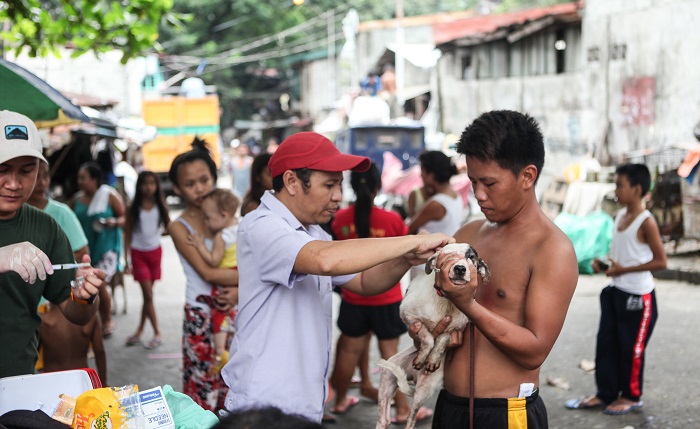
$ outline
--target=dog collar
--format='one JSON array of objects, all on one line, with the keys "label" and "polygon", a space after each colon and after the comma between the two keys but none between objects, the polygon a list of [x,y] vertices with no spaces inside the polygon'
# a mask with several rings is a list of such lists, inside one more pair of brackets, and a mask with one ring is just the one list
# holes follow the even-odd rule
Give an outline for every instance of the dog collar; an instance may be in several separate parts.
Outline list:
[{"label": "dog collar", "polygon": [[440,287],[438,285],[434,283],[434,289],[435,289],[437,294],[441,297],[443,297],[444,296],[442,291]]}]

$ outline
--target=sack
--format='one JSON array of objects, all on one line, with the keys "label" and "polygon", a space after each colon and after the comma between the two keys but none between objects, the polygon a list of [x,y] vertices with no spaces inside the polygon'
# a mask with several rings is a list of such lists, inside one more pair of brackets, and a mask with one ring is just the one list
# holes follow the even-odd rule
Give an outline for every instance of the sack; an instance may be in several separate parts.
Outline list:
[{"label": "sack", "polygon": [[608,214],[599,210],[585,216],[579,216],[563,212],[556,217],[554,222],[570,239],[574,247],[578,263],[579,274],[592,274],[593,270],[591,264],[594,258],[600,258],[604,257],[608,254],[612,240],[614,222],[612,217]]},{"label": "sack", "polygon": [[176,429],[208,429],[218,423],[219,419],[213,412],[206,410],[196,403],[188,396],[182,393],[176,391],[169,385],[164,385],[162,388],[167,404],[172,414]]}]

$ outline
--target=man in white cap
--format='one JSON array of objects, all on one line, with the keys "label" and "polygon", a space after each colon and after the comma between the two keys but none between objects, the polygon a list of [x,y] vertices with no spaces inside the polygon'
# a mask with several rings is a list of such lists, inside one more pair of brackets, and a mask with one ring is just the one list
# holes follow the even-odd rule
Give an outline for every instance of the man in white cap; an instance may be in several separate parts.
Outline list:
[{"label": "man in white cap", "polygon": [[69,264],[74,262],[73,252],[65,233],[49,215],[25,203],[32,193],[37,177],[40,161],[44,161],[41,141],[34,123],[24,115],[9,111],[0,111],[0,345],[0,378],[33,373],[37,355],[37,332],[40,322],[37,307],[42,296],[59,307],[67,319],[77,324],[84,324],[90,321],[96,310],[95,299],[105,277],[105,273],[89,266],[89,256],[84,256],[82,262],[88,265],[82,268],[53,269],[52,264]]},{"label": "man in white cap", "polygon": [[233,410],[271,405],[318,422],[322,420],[330,361],[332,317],[332,291],[337,285],[362,295],[379,294],[393,287],[412,265],[423,263],[439,248],[454,240],[442,234],[332,241],[319,224],[328,223],[341,204],[343,170],[366,171],[371,164],[368,158],[340,153],[330,140],[317,133],[303,132],[291,136],[281,143],[269,162],[274,192],[265,192],[258,208],[245,216],[239,226],[237,244],[239,267],[239,310],[235,322],[236,333],[231,348],[231,358],[222,373],[230,390],[226,400],[226,409]]}]

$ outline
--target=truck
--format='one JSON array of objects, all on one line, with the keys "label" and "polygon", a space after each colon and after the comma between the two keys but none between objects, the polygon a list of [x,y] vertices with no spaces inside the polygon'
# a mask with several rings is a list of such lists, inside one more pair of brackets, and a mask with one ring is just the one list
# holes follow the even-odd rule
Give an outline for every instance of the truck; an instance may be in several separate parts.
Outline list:
[{"label": "truck", "polygon": [[161,180],[161,187],[166,195],[173,195],[172,185],[169,181],[167,175],[173,160],[178,155],[191,149],[191,142],[197,137],[207,142],[213,158],[218,168],[221,164],[222,152],[222,144],[220,134],[220,125],[219,100],[217,94],[209,94],[194,98],[175,95],[152,98],[144,98],[142,102],[142,115],[146,124],[157,127],[158,132],[156,138],[142,146],[143,169],[152,171],[158,175]]}]

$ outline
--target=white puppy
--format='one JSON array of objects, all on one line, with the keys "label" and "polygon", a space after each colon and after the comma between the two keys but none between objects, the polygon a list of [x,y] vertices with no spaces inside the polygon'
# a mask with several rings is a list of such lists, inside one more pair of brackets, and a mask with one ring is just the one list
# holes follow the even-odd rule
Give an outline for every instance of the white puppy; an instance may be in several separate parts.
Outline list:
[{"label": "white puppy", "polygon": [[[403,393],[413,398],[405,428],[409,429],[414,427],[417,413],[424,401],[443,385],[443,363],[451,332],[464,329],[468,322],[467,317],[435,287],[435,266],[437,253],[426,263],[426,274],[418,276],[412,281],[400,306],[400,314],[403,321],[409,326],[417,320],[423,324],[418,334],[421,344],[418,350],[412,346],[398,353],[387,361],[380,361],[381,372],[379,394],[379,415],[376,429],[386,429],[391,422],[390,407],[391,401],[398,387]],[[444,247],[441,253],[458,253],[462,258],[453,265],[448,275],[454,284],[467,284],[470,280],[469,264],[473,265],[486,284],[490,279],[490,272],[487,266],[472,247],[465,243],[453,243]],[[434,339],[431,333],[437,324],[447,315],[451,316],[451,322],[442,334]],[[410,387],[408,380],[415,380],[415,389]]]}]

